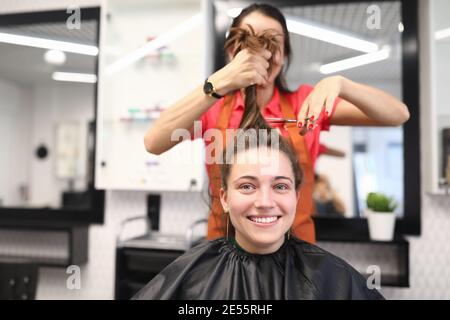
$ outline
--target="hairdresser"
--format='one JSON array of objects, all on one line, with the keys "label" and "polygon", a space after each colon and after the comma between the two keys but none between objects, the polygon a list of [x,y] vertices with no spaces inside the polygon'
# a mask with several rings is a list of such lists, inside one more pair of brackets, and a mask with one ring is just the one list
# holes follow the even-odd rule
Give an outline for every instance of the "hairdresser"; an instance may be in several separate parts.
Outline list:
[{"label": "hairdresser", "polygon": [[[170,141],[173,130],[180,128],[188,129],[194,136],[194,121],[201,121],[202,133],[211,128],[220,129],[224,135],[227,128],[235,129],[240,128],[245,121],[251,121],[254,111],[245,110],[246,104],[245,89],[251,86],[256,86],[256,104],[264,118],[273,118],[296,119],[298,123],[280,124],[271,123],[284,137],[288,139],[296,152],[304,174],[297,210],[291,232],[297,237],[311,243],[315,243],[315,232],[312,218],[313,206],[314,164],[319,152],[321,130],[329,130],[329,125],[360,126],[399,126],[409,119],[409,113],[405,104],[383,91],[352,81],[341,76],[326,77],[313,87],[301,84],[294,92],[288,89],[283,76],[291,59],[291,48],[285,18],[277,8],[264,4],[254,4],[245,8],[233,21],[231,27],[245,29],[260,35],[270,33],[278,46],[277,50],[262,49],[257,51],[248,49],[236,50],[236,45],[226,46],[226,52],[229,62],[226,66],[211,75],[193,91],[167,109],[147,132],[144,139],[146,150],[154,154],[160,154],[172,148],[179,141]],[[219,195],[221,185],[219,164],[209,164],[207,168],[210,183],[211,201],[211,210],[208,222],[208,239],[214,239],[225,235],[226,225]],[[273,206],[272,202],[260,205]],[[229,37],[237,35],[230,31]]]}]

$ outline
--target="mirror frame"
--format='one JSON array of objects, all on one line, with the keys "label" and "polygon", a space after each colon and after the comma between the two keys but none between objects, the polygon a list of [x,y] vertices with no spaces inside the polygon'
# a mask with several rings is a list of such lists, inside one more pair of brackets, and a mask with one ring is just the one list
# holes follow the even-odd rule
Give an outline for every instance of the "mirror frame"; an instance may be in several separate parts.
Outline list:
[{"label": "mirror frame", "polygon": [[[92,196],[91,210],[56,209],[46,208],[17,208],[13,207],[7,208],[0,207],[0,227],[29,226],[37,227],[42,226],[46,227],[51,226],[68,225],[83,225],[91,223],[103,224],[104,220],[104,212],[105,194],[104,190],[95,189],[95,163],[97,110],[98,106],[97,100],[98,84],[98,80],[94,89],[94,100],[93,139],[94,156],[91,172],[93,179],[87,190]],[[45,11],[5,14],[0,14],[0,26],[23,25],[27,24],[57,22],[65,23],[70,15],[66,10],[54,10],[52,11]],[[81,19],[97,20],[98,24],[96,39],[96,43],[99,44],[100,30],[100,18],[101,16],[100,7],[81,7]],[[99,62],[98,56],[95,67],[97,75]]]},{"label": "mirror frame", "polygon": [[[404,28],[402,35],[402,85],[403,101],[408,107],[411,115],[409,120],[403,125],[404,205],[404,212],[402,217],[396,219],[395,234],[396,238],[402,235],[421,235],[421,229],[420,152],[420,114],[419,103],[420,99],[419,84],[419,77],[418,0],[379,0],[376,2],[401,2],[402,21]],[[314,218],[317,240],[365,240],[369,239],[367,219],[363,218],[336,218],[318,217]],[[214,52],[213,63],[213,70],[217,70],[224,66],[225,60],[223,49],[226,31],[217,21],[218,14],[217,3],[228,3],[232,5],[248,5],[255,2],[251,0],[232,1],[228,0],[212,0],[211,6],[207,9],[209,17],[208,22],[214,28],[206,39],[214,39],[210,49]],[[272,4],[280,8],[284,6],[299,6],[367,2],[358,0],[265,0],[266,3]]]}]

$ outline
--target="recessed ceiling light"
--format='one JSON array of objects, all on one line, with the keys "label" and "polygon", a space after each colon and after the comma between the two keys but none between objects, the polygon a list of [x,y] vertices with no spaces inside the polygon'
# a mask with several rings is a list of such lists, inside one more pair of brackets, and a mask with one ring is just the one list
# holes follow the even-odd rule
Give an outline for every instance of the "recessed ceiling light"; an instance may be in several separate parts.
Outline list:
[{"label": "recessed ceiling light", "polygon": [[47,50],[44,55],[44,59],[48,64],[55,65],[59,66],[65,63],[66,59],[66,56],[64,52],[59,50],[51,49],[53,50]]},{"label": "recessed ceiling light", "polygon": [[446,28],[448,29],[443,29],[435,32],[435,39],[438,40],[442,40],[446,38],[450,37],[450,28]]},{"label": "recessed ceiling light", "polygon": [[97,81],[97,76],[94,74],[77,73],[67,72],[53,72],[52,77],[53,80],[62,81],[75,82],[92,83],[96,83]]},{"label": "recessed ceiling light", "polygon": [[54,49],[62,51],[94,56],[98,56],[98,48],[95,46],[75,43],[63,41],[54,40],[43,38],[26,36],[6,33],[0,33],[0,42],[13,44],[17,45],[28,46],[46,49]]},{"label": "recessed ceiling light", "polygon": [[232,18],[238,17],[242,10],[242,8],[232,8],[228,10],[227,11],[227,15]]},{"label": "recessed ceiling light", "polygon": [[322,74],[329,74],[369,64],[388,59],[390,55],[390,46],[384,46],[383,49],[373,53],[370,53],[350,58],[323,65],[319,69]]},{"label": "recessed ceiling light", "polygon": [[336,29],[333,29],[309,22],[296,17],[288,16],[286,18],[287,26],[289,31],[306,37],[312,38],[340,46],[367,53],[371,52],[375,52],[380,48],[377,44],[345,33],[336,31]]}]

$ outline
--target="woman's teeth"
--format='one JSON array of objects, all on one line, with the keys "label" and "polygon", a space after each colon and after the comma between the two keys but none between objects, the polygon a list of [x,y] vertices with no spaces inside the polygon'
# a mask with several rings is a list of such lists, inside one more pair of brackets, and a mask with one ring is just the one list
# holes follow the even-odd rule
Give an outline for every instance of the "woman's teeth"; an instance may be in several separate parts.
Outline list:
[{"label": "woman's teeth", "polygon": [[264,217],[260,217],[253,216],[249,217],[249,219],[254,222],[263,224],[266,223],[266,224],[275,222],[278,218],[278,216]]}]

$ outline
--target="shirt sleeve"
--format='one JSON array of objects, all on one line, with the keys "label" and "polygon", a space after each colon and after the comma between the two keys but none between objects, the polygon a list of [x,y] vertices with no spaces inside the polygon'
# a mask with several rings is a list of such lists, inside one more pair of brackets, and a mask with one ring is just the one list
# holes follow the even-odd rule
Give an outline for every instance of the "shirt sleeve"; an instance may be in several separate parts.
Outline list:
[{"label": "shirt sleeve", "polygon": [[327,147],[325,145],[321,144],[319,144],[319,148],[318,155],[319,156],[327,151]]}]

